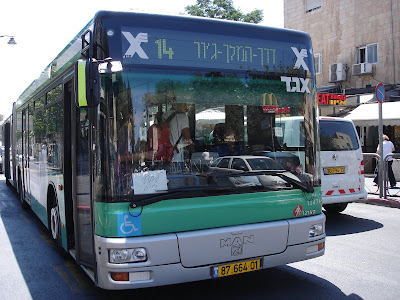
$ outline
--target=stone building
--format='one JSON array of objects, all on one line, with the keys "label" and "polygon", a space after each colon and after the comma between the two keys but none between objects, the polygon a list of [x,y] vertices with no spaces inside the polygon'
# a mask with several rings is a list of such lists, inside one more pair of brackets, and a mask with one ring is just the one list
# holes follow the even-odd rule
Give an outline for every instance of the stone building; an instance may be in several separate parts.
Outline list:
[{"label": "stone building", "polygon": [[[294,29],[308,32],[312,38],[316,71],[316,79],[319,96],[320,115],[345,116],[352,119],[357,108],[377,101],[374,95],[376,85],[381,82],[385,85],[386,95],[383,111],[385,116],[385,103],[399,101],[390,107],[398,112],[398,117],[383,120],[384,124],[384,131],[394,143],[400,153],[400,0],[284,0],[284,23],[286,28]],[[360,118],[353,119],[359,133],[364,152],[375,152],[378,143],[377,118],[377,112],[373,111],[373,106]],[[331,98],[337,99],[338,95],[347,98],[343,101],[327,101]]]}]

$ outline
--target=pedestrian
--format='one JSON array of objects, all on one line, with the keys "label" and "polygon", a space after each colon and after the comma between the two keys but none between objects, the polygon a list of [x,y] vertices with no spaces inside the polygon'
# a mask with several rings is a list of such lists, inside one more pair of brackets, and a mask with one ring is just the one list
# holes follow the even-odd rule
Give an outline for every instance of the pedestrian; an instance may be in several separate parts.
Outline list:
[{"label": "pedestrian", "polygon": [[[383,135],[383,155],[382,160],[387,156],[385,155],[392,154],[395,150],[395,148],[393,144],[389,139],[388,135]],[[392,167],[393,161],[393,159],[390,155],[387,159],[388,165],[387,163],[388,169],[388,173],[390,184],[392,188],[396,186],[396,179],[395,179]],[[377,175],[374,180],[374,181],[377,185],[378,176],[378,172]],[[378,143],[377,152],[375,153],[379,154],[380,149]]]}]

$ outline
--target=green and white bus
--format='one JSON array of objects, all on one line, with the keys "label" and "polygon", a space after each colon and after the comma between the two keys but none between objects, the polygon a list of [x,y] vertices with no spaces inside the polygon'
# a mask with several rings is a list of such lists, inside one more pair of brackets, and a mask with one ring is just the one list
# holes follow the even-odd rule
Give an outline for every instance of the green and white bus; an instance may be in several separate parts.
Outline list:
[{"label": "green and white bus", "polygon": [[[201,18],[102,11],[97,13],[91,22],[77,35],[24,92],[14,104],[12,114],[3,125],[5,177],[8,183],[17,189],[23,206],[32,210],[48,228],[57,245],[70,254],[99,287],[106,289],[131,289],[217,278],[271,267],[321,256],[325,250],[325,220],[321,206],[318,127],[314,64],[310,37],[307,33],[243,23]],[[300,168],[292,170],[279,159],[285,148],[278,141],[280,127],[274,126],[277,119],[289,116],[303,116],[304,151]]]}]

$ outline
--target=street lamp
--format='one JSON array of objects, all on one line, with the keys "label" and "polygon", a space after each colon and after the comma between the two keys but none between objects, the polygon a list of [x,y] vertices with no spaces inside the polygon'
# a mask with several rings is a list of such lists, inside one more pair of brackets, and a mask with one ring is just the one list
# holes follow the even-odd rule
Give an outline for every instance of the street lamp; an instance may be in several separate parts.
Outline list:
[{"label": "street lamp", "polygon": [[16,45],[17,43],[15,41],[14,36],[5,35],[1,35],[3,36],[0,36],[0,38],[4,37],[8,37],[10,38],[8,42],[9,45]]}]

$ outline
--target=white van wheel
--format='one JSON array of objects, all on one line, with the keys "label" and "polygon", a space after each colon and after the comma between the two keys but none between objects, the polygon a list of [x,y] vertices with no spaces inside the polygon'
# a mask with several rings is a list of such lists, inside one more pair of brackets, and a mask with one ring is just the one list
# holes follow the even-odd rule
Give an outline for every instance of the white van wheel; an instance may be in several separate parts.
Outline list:
[{"label": "white van wheel", "polygon": [[323,209],[324,208],[326,212],[331,213],[339,213],[343,212],[346,208],[348,204],[349,203],[337,203],[333,204],[329,204],[323,205]]}]

